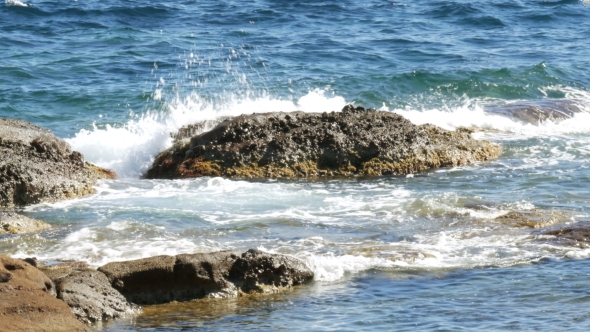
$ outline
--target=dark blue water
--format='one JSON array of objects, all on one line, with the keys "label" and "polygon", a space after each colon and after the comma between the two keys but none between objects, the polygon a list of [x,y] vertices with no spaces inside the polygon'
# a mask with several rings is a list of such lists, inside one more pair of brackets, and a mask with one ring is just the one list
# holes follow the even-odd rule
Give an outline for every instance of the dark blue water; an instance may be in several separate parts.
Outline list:
[{"label": "dark blue water", "polygon": [[[50,222],[56,229],[40,234],[0,238],[0,251],[11,255],[84,260],[96,267],[110,261],[157,255],[257,247],[302,258],[315,271],[316,283],[285,295],[144,309],[145,314],[103,327],[112,330],[156,329],[261,330],[530,330],[551,329],[586,330],[588,326],[588,249],[572,248],[542,233],[547,230],[590,220],[589,200],[590,120],[590,2],[575,0],[551,1],[331,1],[313,2],[266,0],[238,1],[29,1],[7,0],[0,4],[0,117],[20,118],[48,128],[84,154],[87,160],[117,171],[122,179],[99,183],[96,196],[54,204],[42,204],[25,209],[25,214]],[[301,110],[314,112],[337,111],[348,103],[397,112],[417,123],[433,123],[448,129],[474,127],[476,136],[501,144],[503,152],[498,160],[473,166],[429,172],[412,177],[316,181],[244,181],[215,178],[175,181],[139,180],[156,154],[171,144],[170,134],[187,123],[252,112]],[[561,123],[546,122],[537,126],[485,111],[485,106],[517,101],[533,103],[549,100],[573,101],[583,112]],[[496,217],[515,211],[534,211],[556,217],[532,229],[522,224],[499,221]]]},{"label": "dark blue water", "polygon": [[[11,5],[7,0],[0,12],[0,48],[2,52],[0,63],[0,115],[28,119],[49,127],[62,136],[70,136],[93,121],[114,123],[126,121],[130,110],[136,113],[166,107],[147,101],[160,76],[168,80],[168,90],[180,89],[182,95],[195,91],[204,97],[223,100],[228,94],[251,93],[258,95],[266,93],[274,97],[297,98],[314,88],[329,89],[349,101],[368,106],[400,106],[427,107],[456,104],[467,98],[531,99],[547,97],[564,97],[564,92],[539,90],[561,85],[586,91],[590,84],[588,48],[590,31],[589,4],[579,1],[414,1],[410,2],[374,1],[359,2],[349,1],[300,2],[282,1],[219,1],[205,4],[194,1],[171,2],[115,1],[86,2],[32,1],[28,7]],[[209,80],[196,89],[189,83],[197,80]],[[190,52],[200,58],[191,64]],[[240,75],[246,75],[246,82],[239,82]]]}]

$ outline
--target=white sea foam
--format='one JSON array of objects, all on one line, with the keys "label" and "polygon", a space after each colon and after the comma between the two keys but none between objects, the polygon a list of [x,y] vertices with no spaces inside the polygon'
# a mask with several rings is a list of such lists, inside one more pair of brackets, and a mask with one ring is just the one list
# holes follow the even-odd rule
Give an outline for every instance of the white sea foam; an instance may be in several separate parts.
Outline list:
[{"label": "white sea foam", "polygon": [[24,3],[18,0],[5,0],[5,4],[7,5],[14,6],[29,7],[30,5],[31,4]]}]

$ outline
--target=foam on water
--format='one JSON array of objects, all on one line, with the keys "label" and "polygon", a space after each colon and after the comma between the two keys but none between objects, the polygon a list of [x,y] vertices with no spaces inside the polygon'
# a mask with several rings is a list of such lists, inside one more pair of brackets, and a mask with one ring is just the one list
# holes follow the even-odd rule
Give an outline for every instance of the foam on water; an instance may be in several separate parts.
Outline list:
[{"label": "foam on water", "polygon": [[14,6],[29,7],[30,5],[26,3],[24,3],[18,0],[5,0],[5,4],[10,6]]}]

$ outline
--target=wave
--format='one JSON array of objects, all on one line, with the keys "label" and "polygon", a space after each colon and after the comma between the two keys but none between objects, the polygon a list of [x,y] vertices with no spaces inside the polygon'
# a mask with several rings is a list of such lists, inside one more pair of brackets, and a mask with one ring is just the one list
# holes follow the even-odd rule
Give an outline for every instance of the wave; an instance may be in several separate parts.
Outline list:
[{"label": "wave", "polygon": [[18,0],[5,0],[5,4],[9,6],[13,6],[28,7],[31,5],[26,3],[25,3]]},{"label": "wave", "polygon": [[[151,97],[163,105],[163,111],[152,111],[139,115],[134,115],[125,124],[119,125],[94,126],[91,130],[82,129],[72,138],[67,140],[74,149],[83,153],[86,159],[103,167],[114,170],[122,177],[138,177],[144,174],[157,154],[172,145],[173,140],[172,135],[183,126],[199,122],[208,122],[203,131],[210,129],[223,117],[260,112],[292,111],[299,110],[310,112],[339,111],[347,102],[345,98],[324,90],[312,90],[297,99],[277,98],[266,94],[259,97],[245,96],[230,96],[221,101],[213,102],[194,92],[184,97],[177,94],[169,100],[161,87],[157,87]],[[590,91],[558,86],[550,86],[545,90],[558,91],[567,97],[553,104],[565,103],[574,105],[580,111],[564,117],[561,122],[553,121],[541,121],[537,124],[527,123],[509,113],[490,112],[487,104],[505,105],[506,101],[467,99],[462,106],[441,109],[391,108],[384,106],[380,110],[390,111],[400,114],[416,124],[430,123],[451,130],[461,127],[472,127],[484,133],[475,134],[493,140],[529,136],[558,135],[568,134],[590,133]]]}]

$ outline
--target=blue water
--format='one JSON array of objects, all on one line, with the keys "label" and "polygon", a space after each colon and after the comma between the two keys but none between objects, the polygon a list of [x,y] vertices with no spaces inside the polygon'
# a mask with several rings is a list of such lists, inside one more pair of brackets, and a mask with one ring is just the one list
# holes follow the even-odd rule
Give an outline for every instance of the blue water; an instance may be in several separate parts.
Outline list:
[{"label": "blue water", "polygon": [[[0,117],[20,118],[51,129],[92,162],[116,170],[121,179],[100,182],[93,197],[29,207],[23,213],[52,223],[55,229],[36,235],[0,237],[0,251],[18,257],[83,259],[95,267],[113,261],[163,254],[256,248],[294,255],[304,260],[316,272],[315,284],[282,296],[181,307],[146,309],[143,315],[102,327],[106,329],[168,329],[205,327],[210,330],[274,329],[341,330],[426,329],[430,330],[587,329],[587,266],[590,250],[571,247],[543,234],[546,230],[589,221],[590,96],[590,2],[577,0],[551,1],[343,1],[301,2],[270,0],[200,2],[196,1],[30,1],[6,0],[0,4]],[[503,152],[498,160],[466,167],[434,171],[405,178],[393,177],[321,181],[271,180],[249,181],[212,178],[171,181],[140,180],[155,155],[172,143],[171,134],[188,123],[253,112],[302,110],[310,112],[337,111],[348,103],[396,112],[416,123],[432,123],[451,130],[463,125],[476,129],[475,136],[501,144]],[[524,101],[532,103],[547,100],[574,101],[583,111],[560,123],[546,122],[537,126],[485,111],[485,106]],[[495,219],[513,211],[535,211],[551,217],[534,228]],[[194,319],[195,310],[209,319]]]}]

